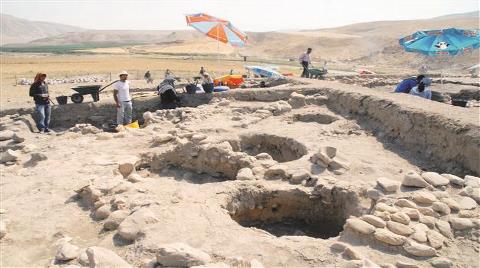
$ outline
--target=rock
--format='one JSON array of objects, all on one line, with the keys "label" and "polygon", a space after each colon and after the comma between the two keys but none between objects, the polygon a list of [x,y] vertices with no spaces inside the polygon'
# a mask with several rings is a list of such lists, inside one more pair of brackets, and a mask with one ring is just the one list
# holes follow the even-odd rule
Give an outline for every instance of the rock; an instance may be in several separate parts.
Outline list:
[{"label": "rock", "polygon": [[335,242],[331,245],[331,249],[334,249],[332,250],[343,252],[348,245],[344,243],[340,242]]},{"label": "rock", "polygon": [[258,154],[254,157],[258,160],[273,160],[273,158],[267,153],[260,153]]},{"label": "rock", "polygon": [[[443,190],[439,189],[441,190],[438,190],[431,192],[437,199],[447,198],[451,197],[450,196],[447,191]],[[445,188],[447,186],[443,186],[440,188]]]},{"label": "rock", "polygon": [[397,261],[396,266],[398,268],[419,268],[419,266],[413,263],[402,261]]},{"label": "rock", "polygon": [[58,247],[57,252],[55,256],[55,259],[59,261],[69,261],[75,259],[79,256],[79,252],[80,248],[67,242],[62,244]]},{"label": "rock", "polygon": [[311,176],[309,172],[305,170],[295,170],[291,175],[290,179],[290,183],[293,184],[301,184],[303,180],[308,180]]},{"label": "rock", "polygon": [[394,233],[386,229],[378,228],[377,230],[376,228],[374,235],[375,239],[379,241],[390,245],[397,246],[403,245],[407,239],[403,236]]},{"label": "rock", "polygon": [[206,253],[198,249],[193,248],[186,244],[182,243],[167,244],[169,245],[160,246],[157,252],[156,256],[157,262],[163,266],[178,267],[189,267],[199,265],[203,265],[209,263],[211,260],[210,256]]},{"label": "rock", "polygon": [[417,203],[429,205],[436,201],[437,201],[437,199],[432,193],[424,191],[418,191],[420,192],[415,192],[412,197],[413,197],[413,200]]},{"label": "rock", "polygon": [[419,207],[418,210],[420,213],[426,216],[438,217],[439,215],[438,213],[434,211],[431,207]]},{"label": "rock", "polygon": [[391,219],[390,214],[389,212],[383,211],[378,211],[378,210],[374,212],[373,215],[378,217],[386,221],[389,221]]},{"label": "rock", "polygon": [[88,256],[86,250],[82,250],[79,255],[78,260],[79,264],[83,266],[89,266],[89,261]]},{"label": "rock", "polygon": [[391,214],[391,220],[393,221],[407,225],[410,223],[410,217],[406,214],[402,212],[396,212],[398,213]]},{"label": "rock", "polygon": [[453,267],[453,261],[445,257],[439,257],[434,259],[429,263],[434,267],[437,268],[449,268]]},{"label": "rock", "polygon": [[407,236],[411,235],[414,231],[413,229],[406,225],[396,222],[392,221],[388,221],[386,225],[388,229],[394,233],[405,236]]},{"label": "rock", "polygon": [[345,161],[340,159],[340,158],[337,157],[331,161],[329,165],[330,170],[332,170],[334,174],[335,174],[339,175],[344,173],[345,171],[350,169],[349,164]]},{"label": "rock", "polygon": [[416,209],[408,208],[404,207],[406,208],[402,208],[401,211],[402,212],[408,215],[411,220],[418,220],[420,217],[420,212]]},{"label": "rock", "polygon": [[154,145],[158,145],[166,143],[174,139],[174,136],[170,134],[159,134],[154,137],[153,136],[152,142]]},{"label": "rock", "polygon": [[199,133],[197,134],[192,135],[191,140],[194,142],[198,142],[206,139],[207,137],[208,136],[202,133]]},{"label": "rock", "polygon": [[254,180],[255,178],[254,174],[253,173],[252,169],[251,169],[247,167],[240,169],[237,174],[236,179],[239,180]]},{"label": "rock", "polygon": [[433,248],[429,246],[417,243],[411,240],[407,240],[407,241],[403,246],[404,250],[410,254],[414,256],[421,257],[431,257],[436,256],[436,250]]},{"label": "rock", "polygon": [[480,188],[480,177],[470,176],[472,175],[466,175],[464,178],[464,182],[465,186],[469,186],[475,188]]},{"label": "rock", "polygon": [[132,266],[112,251],[108,249],[94,246],[95,247],[89,247],[86,251],[88,257],[90,268],[110,268],[114,267],[123,268],[128,268],[132,267]]},{"label": "rock", "polygon": [[479,214],[476,212],[472,210],[462,210],[458,212],[458,217],[463,218],[479,218]]},{"label": "rock", "polygon": [[130,213],[130,211],[124,210],[116,210],[111,213],[105,221],[104,224],[104,229],[109,230],[115,230],[121,223]]},{"label": "rock", "polygon": [[451,198],[442,198],[441,201],[442,202],[446,204],[450,209],[452,211],[459,211],[460,209],[460,204],[459,206],[458,202]]},{"label": "rock", "polygon": [[418,242],[423,243],[427,242],[428,238],[427,237],[427,231],[430,229],[424,224],[420,223],[413,226],[414,232],[411,236],[410,238],[411,238],[417,241]]},{"label": "rock", "polygon": [[436,231],[432,230],[427,230],[427,238],[430,245],[432,247],[436,249],[442,248],[445,238],[443,235]]},{"label": "rock", "polygon": [[127,178],[128,181],[132,183],[136,183],[141,182],[143,181],[143,177],[139,174],[135,173],[131,173]]},{"label": "rock", "polygon": [[9,149],[8,148],[5,152],[1,152],[0,161],[2,163],[12,162],[16,162],[17,160],[20,156],[20,154],[16,151]]},{"label": "rock", "polygon": [[366,235],[371,234],[375,231],[375,227],[372,225],[360,219],[356,218],[351,218],[347,219],[345,226],[346,229],[349,229],[361,234],[365,234]]},{"label": "rock", "polygon": [[458,202],[459,206],[460,209],[467,210],[475,209],[477,206],[477,205],[476,201],[469,197],[460,197],[460,198],[456,200]]},{"label": "rock", "polygon": [[463,186],[464,184],[464,179],[461,178],[457,176],[450,174],[441,174],[441,175],[449,180],[450,184],[459,186]]},{"label": "rock", "polygon": [[436,218],[429,216],[421,216],[419,220],[421,224],[422,223],[426,225],[430,228],[434,228],[436,220]]},{"label": "rock", "polygon": [[319,165],[327,167],[332,162],[334,157],[336,156],[337,150],[335,147],[329,146],[322,146],[324,147],[320,147],[318,152],[315,154],[313,159],[319,159],[315,161]]},{"label": "rock", "polygon": [[305,106],[306,104],[305,96],[301,94],[294,92],[290,95],[288,102],[291,106],[291,107],[295,109],[298,108]]},{"label": "rock", "polygon": [[0,239],[1,239],[6,236],[7,232],[7,228],[6,223],[2,220],[0,220]]},{"label": "rock", "polygon": [[433,203],[431,207],[432,207],[433,210],[441,214],[442,215],[447,215],[451,213],[450,207],[446,204],[442,202],[437,201]]},{"label": "rock", "polygon": [[390,206],[384,203],[377,203],[375,209],[375,210],[384,211],[391,213],[395,213],[399,211],[397,208]]},{"label": "rock", "polygon": [[363,256],[351,247],[349,246],[348,246],[344,249],[343,254],[344,256],[351,260],[359,260],[363,259]]},{"label": "rock", "polygon": [[473,199],[478,203],[480,203],[480,188],[474,188],[470,186],[467,186],[461,190],[458,194],[462,196],[467,196]]},{"label": "rock", "polygon": [[371,199],[375,201],[380,199],[380,198],[384,196],[381,192],[377,190],[372,188],[373,189],[368,189],[366,193],[366,196]]},{"label": "rock", "polygon": [[446,221],[442,220],[437,220],[435,224],[440,233],[444,236],[448,238],[453,238],[453,234],[451,230],[450,224]]},{"label": "rock", "polygon": [[425,181],[436,187],[447,185],[450,183],[449,179],[446,178],[435,172],[425,172],[421,175]]},{"label": "rock", "polygon": [[399,184],[398,182],[387,178],[382,177],[377,179],[377,185],[381,187],[385,192],[397,192],[400,186],[400,182]]},{"label": "rock", "polygon": [[288,176],[287,167],[283,165],[278,164],[273,166],[272,166],[266,170],[264,176],[269,179],[288,179]]},{"label": "rock", "polygon": [[406,173],[402,182],[403,187],[404,186],[411,187],[424,188],[429,186],[429,184],[417,173],[413,171],[410,171]]},{"label": "rock", "polygon": [[130,160],[132,161],[126,161],[119,163],[118,170],[119,168],[120,175],[121,173],[123,177],[126,178],[133,172],[134,172],[135,168],[136,161]]},{"label": "rock", "polygon": [[16,143],[21,143],[25,141],[26,140],[25,137],[24,137],[17,133],[14,133],[12,137],[12,140]]},{"label": "rock", "polygon": [[147,208],[141,208],[136,211],[123,220],[118,227],[118,233],[123,239],[131,241],[136,239],[138,235],[147,225],[158,222],[158,220],[154,214]]},{"label": "rock", "polygon": [[413,202],[409,200],[405,199],[398,199],[395,203],[396,206],[400,207],[404,207],[416,209],[417,207],[417,205]]},{"label": "rock", "polygon": [[5,131],[0,131],[0,141],[6,141],[12,139],[13,139],[13,137],[15,133],[16,132],[14,132],[10,130],[3,130]]},{"label": "rock", "polygon": [[100,220],[106,219],[110,214],[111,212],[111,206],[109,205],[103,205],[96,210],[94,214],[95,219]]},{"label": "rock", "polygon": [[449,219],[451,226],[454,230],[464,230],[473,228],[475,226],[473,222],[470,219],[466,218],[459,218],[453,217]]},{"label": "rock", "polygon": [[386,225],[385,221],[379,217],[372,215],[364,215],[360,218],[364,221],[378,228],[384,228]]}]

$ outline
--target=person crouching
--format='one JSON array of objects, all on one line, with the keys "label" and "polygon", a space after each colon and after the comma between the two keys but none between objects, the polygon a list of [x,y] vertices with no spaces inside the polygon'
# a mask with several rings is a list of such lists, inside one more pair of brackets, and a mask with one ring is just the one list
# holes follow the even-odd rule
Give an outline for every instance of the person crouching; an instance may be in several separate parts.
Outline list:
[{"label": "person crouching", "polygon": [[133,108],[129,90],[129,80],[127,82],[128,74],[125,70],[119,74],[119,80],[113,84],[114,92],[114,99],[116,104],[117,112],[117,124],[119,125],[130,124],[132,121],[132,112]]},{"label": "person crouching", "polygon": [[47,75],[43,73],[37,73],[34,79],[34,81],[31,85],[29,92],[29,94],[33,99],[35,103],[35,110],[37,114],[37,127],[40,133],[46,133],[50,132],[49,128],[51,111],[50,101],[49,97],[48,86],[45,81]]},{"label": "person crouching", "polygon": [[176,93],[175,88],[174,79],[169,77],[165,79],[157,86],[157,93],[160,97],[161,101],[161,109],[174,109],[179,106],[179,98]]}]

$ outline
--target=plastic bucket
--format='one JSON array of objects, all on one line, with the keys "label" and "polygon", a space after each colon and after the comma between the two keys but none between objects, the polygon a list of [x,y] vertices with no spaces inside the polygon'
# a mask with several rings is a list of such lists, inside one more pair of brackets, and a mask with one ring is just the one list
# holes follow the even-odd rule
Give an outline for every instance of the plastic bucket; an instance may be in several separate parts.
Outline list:
[{"label": "plastic bucket", "polygon": [[139,124],[138,121],[135,121],[129,124],[125,125],[125,127],[132,128],[139,128]]},{"label": "plastic bucket", "polygon": [[63,105],[67,104],[68,98],[68,96],[60,96],[56,97],[57,102],[59,105]]}]

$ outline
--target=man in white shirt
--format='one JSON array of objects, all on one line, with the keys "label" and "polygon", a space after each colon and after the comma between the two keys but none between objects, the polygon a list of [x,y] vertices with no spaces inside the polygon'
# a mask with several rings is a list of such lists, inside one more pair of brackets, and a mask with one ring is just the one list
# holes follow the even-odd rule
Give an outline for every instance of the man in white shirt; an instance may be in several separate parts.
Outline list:
[{"label": "man in white shirt", "polygon": [[114,92],[114,99],[116,104],[117,110],[117,125],[130,124],[132,121],[132,103],[129,91],[129,83],[127,80],[128,74],[125,70],[119,74],[120,80],[113,84]]},{"label": "man in white shirt", "polygon": [[302,71],[301,77],[304,77],[309,78],[309,74],[310,75],[308,67],[311,62],[310,57],[310,53],[312,52],[312,48],[308,48],[306,52],[302,53],[302,54],[299,58],[301,64],[303,68],[303,73]]}]

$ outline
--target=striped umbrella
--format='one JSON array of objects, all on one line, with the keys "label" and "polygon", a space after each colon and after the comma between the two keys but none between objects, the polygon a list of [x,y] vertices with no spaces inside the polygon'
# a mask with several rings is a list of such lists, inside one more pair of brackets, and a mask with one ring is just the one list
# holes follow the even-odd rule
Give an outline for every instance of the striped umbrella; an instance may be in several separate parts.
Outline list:
[{"label": "striped umbrella", "polygon": [[233,26],[229,21],[218,18],[208,15],[204,13],[200,13],[196,14],[188,15],[186,17],[187,24],[192,27],[206,35],[220,42],[225,43],[229,43],[234,46],[241,47],[245,45],[247,41],[247,35],[238,29]]}]

